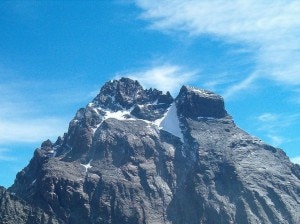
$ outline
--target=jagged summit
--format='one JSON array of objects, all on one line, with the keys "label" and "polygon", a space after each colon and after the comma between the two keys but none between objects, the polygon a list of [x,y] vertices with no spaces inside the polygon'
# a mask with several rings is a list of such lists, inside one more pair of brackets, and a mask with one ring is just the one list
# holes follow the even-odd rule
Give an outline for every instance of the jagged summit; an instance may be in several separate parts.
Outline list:
[{"label": "jagged summit", "polygon": [[140,85],[138,81],[135,81],[128,78],[121,78],[120,80],[116,80],[110,81],[104,84],[99,93],[92,102],[93,103],[98,106],[116,111],[116,110],[129,109],[134,106],[140,105],[151,104],[161,105],[162,104],[169,104],[174,100],[168,91],[165,95],[162,91],[154,89],[144,90],[142,86]]},{"label": "jagged summit", "polygon": [[283,151],[266,144],[238,128],[226,111],[223,98],[211,92],[187,86],[183,86],[175,100],[170,94],[154,89],[145,89],[136,81],[126,78],[106,82],[92,102],[84,108],[79,109],[70,123],[68,131],[54,143],[47,139],[35,153],[28,166],[18,173],[14,184],[7,190],[0,188],[0,223],[67,224],[137,224],[170,223],[175,224],[224,223],[271,223],[296,224],[300,223],[300,167],[291,163]]},{"label": "jagged summit", "polygon": [[[155,89],[144,90],[137,80],[135,81],[128,78],[122,78],[119,80],[108,81],[101,89],[99,94],[95,98],[90,105],[112,110],[112,111],[127,110],[131,109],[131,114],[137,118],[152,120],[160,118],[165,111],[171,104],[174,100],[170,93],[163,94],[163,92]],[[177,107],[180,107],[180,111],[184,117],[189,112],[188,116],[195,117],[208,117],[221,118],[227,116],[227,113],[224,107],[224,101],[222,97],[209,91],[187,86],[182,86],[178,96],[176,98]]]}]

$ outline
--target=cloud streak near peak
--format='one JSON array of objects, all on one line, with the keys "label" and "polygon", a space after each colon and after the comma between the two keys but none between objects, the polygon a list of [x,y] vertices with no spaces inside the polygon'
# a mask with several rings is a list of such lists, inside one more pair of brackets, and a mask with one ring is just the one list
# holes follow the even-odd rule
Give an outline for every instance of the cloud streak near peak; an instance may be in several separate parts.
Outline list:
[{"label": "cloud streak near peak", "polygon": [[129,78],[138,80],[144,87],[149,88],[153,87],[165,92],[169,91],[175,98],[181,86],[188,83],[196,78],[197,71],[187,71],[182,67],[177,65],[169,64],[162,64],[160,65],[154,66],[126,75]]},{"label": "cloud streak near peak", "polygon": [[[246,1],[240,0],[231,1],[209,0],[195,1],[197,0],[188,0],[184,1],[176,0],[163,0],[158,3],[150,0],[136,0],[136,5],[142,9],[141,18],[150,22],[150,28],[167,33],[175,33],[182,32],[195,37],[208,34],[220,38],[227,43],[241,42],[256,52],[255,62],[256,66],[256,73],[258,77],[266,78],[287,85],[300,85],[300,66],[298,62],[300,59],[300,1],[270,1],[266,0],[260,1],[250,0]],[[244,86],[234,87],[233,91],[239,90]]]}]

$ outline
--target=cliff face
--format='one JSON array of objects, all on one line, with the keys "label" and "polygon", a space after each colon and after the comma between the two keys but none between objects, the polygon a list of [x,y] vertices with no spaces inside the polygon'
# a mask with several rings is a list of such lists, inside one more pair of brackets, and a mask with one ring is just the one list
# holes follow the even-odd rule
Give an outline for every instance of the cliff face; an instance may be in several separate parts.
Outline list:
[{"label": "cliff face", "polygon": [[98,96],[84,108],[79,109],[75,117],[70,123],[68,132],[54,143],[46,140],[35,153],[28,166],[18,173],[14,185],[7,191],[1,188],[1,223],[34,223],[30,218],[35,217],[37,223],[129,223],[176,223],[180,224],[215,223],[300,223],[300,171],[299,166],[292,164],[282,150],[269,146],[238,128],[225,110],[223,98],[211,92],[183,86],[176,99],[155,89],[144,90],[137,81],[124,78],[106,83],[102,88]]}]

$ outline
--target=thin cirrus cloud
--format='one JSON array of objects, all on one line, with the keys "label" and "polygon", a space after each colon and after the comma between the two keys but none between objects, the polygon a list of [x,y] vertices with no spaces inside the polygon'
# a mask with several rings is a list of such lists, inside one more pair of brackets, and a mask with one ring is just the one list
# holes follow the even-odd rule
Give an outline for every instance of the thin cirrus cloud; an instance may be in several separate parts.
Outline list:
[{"label": "thin cirrus cloud", "polygon": [[[75,88],[67,88],[63,89],[62,86],[66,86],[67,82],[64,80],[58,83],[52,80],[47,80],[47,85],[42,81],[37,81],[29,78],[27,80],[17,73],[12,70],[4,68],[0,63],[0,75],[3,81],[0,85],[0,106],[0,146],[15,143],[27,143],[40,142],[47,139],[55,140],[58,136],[63,134],[67,129],[68,119],[73,115],[73,111],[70,112],[65,109],[68,105],[84,102],[90,97],[83,91],[79,91]],[[50,116],[46,115],[48,114],[53,114]]]},{"label": "thin cirrus cloud", "polygon": [[256,55],[255,61],[256,65],[256,70],[254,75],[248,74],[244,81],[229,88],[226,94],[229,96],[233,93],[241,90],[247,87],[250,82],[254,82],[257,78],[267,78],[288,85],[299,85],[300,83],[300,45],[299,39],[300,35],[300,1],[294,0],[285,1],[273,0],[275,1],[263,0],[262,1],[250,0],[246,1],[242,0],[227,1],[219,0],[188,0],[184,1],[178,0],[163,0],[158,2],[147,0],[135,0],[136,5],[143,10],[141,16],[145,20],[150,21],[152,28],[164,32],[172,33],[173,31],[186,33],[191,36],[199,36],[205,34],[216,36],[227,42],[240,42],[244,43],[251,48],[255,49]]},{"label": "thin cirrus cloud", "polygon": [[30,118],[26,120],[22,119],[0,120],[0,145],[6,143],[4,144],[15,142],[13,143],[20,142],[39,142],[43,140],[49,139],[55,140],[59,135],[63,133],[64,128],[57,128],[62,126],[61,124],[66,122],[62,120],[55,118],[37,118],[39,119]]},{"label": "thin cirrus cloud", "polygon": [[272,113],[264,113],[260,115],[256,118],[261,122],[272,122],[276,121],[279,117],[279,115]]},{"label": "thin cirrus cloud", "polygon": [[278,146],[279,146],[283,143],[288,141],[290,140],[283,137],[272,133],[273,134],[267,134],[267,136],[270,140],[271,145]]},{"label": "thin cirrus cloud", "polygon": [[260,115],[256,117],[256,118],[260,125],[260,129],[263,130],[279,130],[282,128],[284,128],[290,126],[294,124],[300,120],[300,115],[298,114],[282,114],[268,113],[264,113]]},{"label": "thin cirrus cloud", "polygon": [[179,90],[182,85],[190,82],[196,78],[197,71],[186,71],[184,68],[177,65],[167,64],[163,64],[161,65],[155,66],[144,69],[144,70],[129,74],[125,75],[128,77],[133,79],[137,79],[144,87],[148,88],[153,87],[165,92],[168,91],[174,96],[176,96]]},{"label": "thin cirrus cloud", "polygon": [[285,136],[286,136],[286,133],[282,133],[282,130],[285,130],[294,125],[300,121],[300,115],[296,114],[281,114],[269,113],[270,112],[261,114],[255,118],[256,120],[256,129],[259,131],[263,132],[269,140],[272,145],[279,146],[283,143],[286,142],[294,141],[291,136],[288,140]]},{"label": "thin cirrus cloud", "polygon": [[8,155],[9,153],[11,151],[5,148],[0,148],[0,161],[4,161],[8,162],[15,161],[16,159],[15,157]]},{"label": "thin cirrus cloud", "polygon": [[43,114],[43,111],[46,110],[47,105],[43,108],[36,108],[37,106],[32,102],[27,103],[22,101],[12,102],[4,97],[0,102],[2,106],[0,109],[0,147],[2,143],[3,144],[19,143],[40,142],[47,139],[55,140],[60,135],[67,129],[66,125],[67,123],[65,117],[61,117],[57,116],[50,117]]},{"label": "thin cirrus cloud", "polygon": [[[33,98],[29,99],[25,99],[21,96],[23,92],[18,92],[12,97],[8,95],[4,94],[0,101],[2,106],[0,109],[0,147],[2,143],[3,144],[13,143],[38,142],[48,139],[56,140],[54,139],[64,132],[66,122],[64,117],[54,117],[45,116],[44,111],[47,110],[47,105],[42,108],[38,100]],[[0,89],[0,93],[7,93],[7,91],[1,91]]]}]

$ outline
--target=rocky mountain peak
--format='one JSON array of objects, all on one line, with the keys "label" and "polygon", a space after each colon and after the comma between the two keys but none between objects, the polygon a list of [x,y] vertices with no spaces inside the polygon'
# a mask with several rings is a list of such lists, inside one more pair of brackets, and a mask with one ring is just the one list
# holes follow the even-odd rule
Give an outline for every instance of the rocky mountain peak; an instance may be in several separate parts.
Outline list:
[{"label": "rocky mountain peak", "polygon": [[110,81],[104,84],[105,85],[101,88],[100,92],[93,101],[95,104],[100,106],[117,110],[123,108],[129,109],[141,96],[141,93],[144,91],[142,86],[140,85],[138,81],[135,81],[128,78],[121,78],[120,80],[116,80]]},{"label": "rocky mountain peak", "polygon": [[144,90],[138,81],[127,78],[120,78],[122,79],[110,81],[104,84],[99,93],[92,102],[97,106],[99,106],[116,111],[118,110],[129,109],[134,106],[138,105],[153,104],[158,104],[169,103],[173,101],[173,99],[168,91],[165,95],[162,91],[154,89]]},{"label": "rocky mountain peak", "polygon": [[80,156],[84,153],[88,153],[92,145],[94,135],[97,130],[107,119],[132,120],[142,120],[146,122],[154,122],[162,118],[167,112],[174,100],[169,92],[165,93],[156,89],[145,89],[136,81],[127,78],[123,78],[106,82],[100,90],[100,93],[84,108],[80,108],[77,112],[73,120],[70,122],[68,131],[65,135],[63,141],[63,147],[58,147],[54,152],[58,155],[70,150],[70,155],[66,156],[71,158]]},{"label": "rocky mountain peak", "polygon": [[18,173],[13,185],[7,190],[0,187],[0,223],[11,224],[15,223],[24,224],[83,224],[150,224],[154,223],[171,224],[198,224],[215,223],[226,224],[269,223],[296,224],[300,223],[300,167],[292,164],[282,150],[268,145],[237,127],[225,110],[223,97],[209,91],[183,86],[175,100],[168,94],[155,89],[144,89],[138,82],[125,78],[105,83],[95,99],[84,108],[79,109],[70,124],[67,132],[54,143],[48,140],[42,143],[41,148],[37,149],[28,166]]},{"label": "rocky mountain peak", "polygon": [[228,115],[225,109],[224,102],[222,97],[212,92],[205,90],[187,86],[183,86],[180,91],[176,99],[177,104],[178,108],[178,113],[185,117],[188,117],[194,119],[201,117],[222,118]]}]

